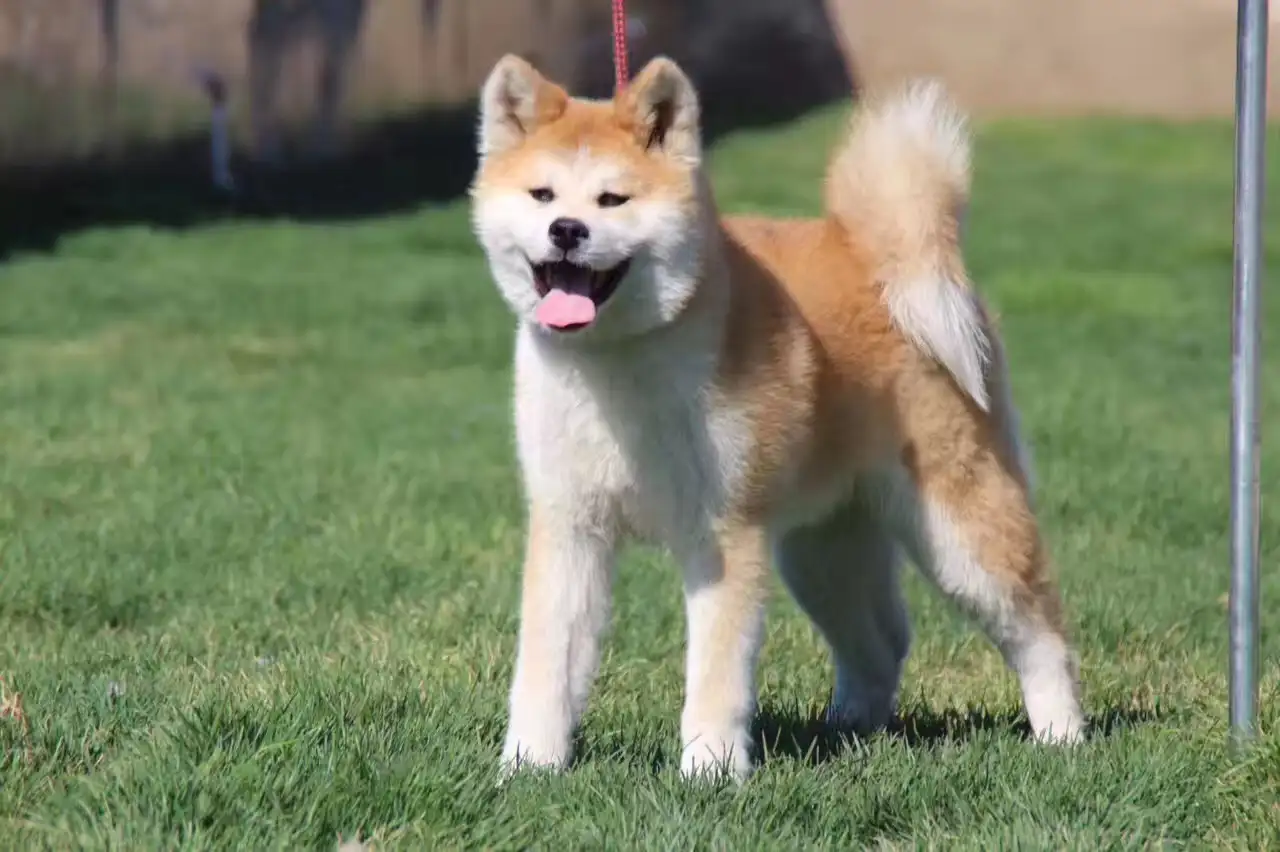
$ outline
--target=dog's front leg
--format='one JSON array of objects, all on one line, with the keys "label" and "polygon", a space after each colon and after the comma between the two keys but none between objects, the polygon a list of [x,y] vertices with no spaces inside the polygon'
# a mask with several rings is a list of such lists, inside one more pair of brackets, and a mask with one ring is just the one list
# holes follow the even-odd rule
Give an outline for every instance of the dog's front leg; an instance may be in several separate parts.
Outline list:
[{"label": "dog's front leg", "polygon": [[723,529],[685,558],[685,581],[688,630],[686,701],[682,717],[682,772],[686,777],[726,772],[739,781],[747,778],[752,768],[750,727],[756,708],[755,668],[762,636],[767,567],[767,535],[760,527],[734,524]]},{"label": "dog's front leg", "polygon": [[609,618],[611,578],[616,547],[616,534],[613,523],[544,510],[535,505],[531,510],[523,582],[521,622],[516,667],[510,697],[510,716],[503,754],[503,776],[523,767],[563,770],[571,758],[573,733],[583,711],[599,658],[599,640]]}]

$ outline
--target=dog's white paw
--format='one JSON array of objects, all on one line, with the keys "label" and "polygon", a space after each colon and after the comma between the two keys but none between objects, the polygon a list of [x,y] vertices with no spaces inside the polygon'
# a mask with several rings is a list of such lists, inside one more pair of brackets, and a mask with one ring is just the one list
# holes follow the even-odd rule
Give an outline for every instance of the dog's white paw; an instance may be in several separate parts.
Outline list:
[{"label": "dog's white paw", "polygon": [[1067,745],[1080,742],[1085,736],[1086,721],[1079,702],[1077,681],[1074,673],[1079,669],[1071,652],[1043,641],[1039,646],[1034,647],[1036,654],[1029,653],[1021,668],[1023,694],[1026,712],[1036,740],[1045,743]]},{"label": "dog's white paw", "polygon": [[750,739],[746,731],[724,732],[700,731],[686,735],[681,760],[681,773],[688,780],[718,780],[726,778],[740,783],[750,776],[754,768],[751,752]]},{"label": "dog's white paw", "polygon": [[1068,746],[1080,743],[1085,739],[1086,721],[1077,708],[1069,708],[1048,721],[1041,719],[1035,720],[1040,723],[1033,725],[1034,738],[1038,742],[1051,745]]},{"label": "dog's white paw", "polygon": [[568,741],[552,741],[548,739],[538,739],[518,736],[513,732],[509,732],[507,737],[499,767],[499,784],[503,783],[519,772],[545,772],[557,773],[567,769],[571,758],[571,747]]}]

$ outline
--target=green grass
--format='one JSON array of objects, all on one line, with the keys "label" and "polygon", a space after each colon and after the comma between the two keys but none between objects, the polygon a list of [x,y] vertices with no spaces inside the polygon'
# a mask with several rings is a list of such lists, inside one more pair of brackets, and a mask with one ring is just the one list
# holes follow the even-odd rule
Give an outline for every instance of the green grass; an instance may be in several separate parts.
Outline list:
[{"label": "green grass", "polygon": [[[231,224],[172,234],[142,228],[84,232],[0,268],[0,673],[24,698],[30,731],[0,719],[0,846],[11,848],[328,848],[359,831],[383,848],[578,848],[1139,847],[1262,848],[1280,836],[1280,551],[1280,524],[1270,514],[1263,533],[1263,742],[1242,759],[1225,749],[1231,129],[1106,122],[1002,125],[983,129],[969,236],[972,269],[1000,313],[1040,477],[1039,501],[1081,652],[1088,710],[1100,726],[1094,740],[1071,752],[1027,743],[1015,684],[987,643],[911,575],[915,637],[898,732],[851,743],[826,734],[816,722],[831,679],[824,648],[787,597],[776,595],[760,674],[765,765],[744,788],[686,786],[677,775],[683,629],[677,573],[663,556],[638,551],[622,564],[614,628],[572,773],[494,786],[515,631],[522,520],[509,420],[510,321],[487,276],[459,207],[346,226]],[[825,149],[840,121],[826,114],[780,131],[727,140],[713,166],[727,209],[806,213],[816,210]],[[1267,428],[1263,492],[1280,487],[1276,429]],[[1263,375],[1267,422],[1279,422],[1280,370]],[[1271,269],[1280,269],[1280,217],[1271,217]],[[1280,331],[1280,299],[1267,300],[1267,337]]]}]

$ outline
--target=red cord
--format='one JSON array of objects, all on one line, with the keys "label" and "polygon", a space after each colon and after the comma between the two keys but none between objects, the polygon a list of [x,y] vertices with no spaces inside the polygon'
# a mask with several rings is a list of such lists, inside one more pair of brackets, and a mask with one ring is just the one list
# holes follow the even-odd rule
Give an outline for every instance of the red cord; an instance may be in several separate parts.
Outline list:
[{"label": "red cord", "polygon": [[619,93],[625,88],[629,80],[628,65],[627,34],[627,21],[625,9],[625,0],[612,0],[613,20],[614,59],[616,79],[616,89]]}]

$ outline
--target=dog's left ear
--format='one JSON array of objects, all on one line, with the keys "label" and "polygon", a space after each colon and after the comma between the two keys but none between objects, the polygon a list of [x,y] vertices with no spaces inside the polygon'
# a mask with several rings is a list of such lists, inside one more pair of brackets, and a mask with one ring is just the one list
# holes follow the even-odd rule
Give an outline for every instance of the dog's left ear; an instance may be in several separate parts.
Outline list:
[{"label": "dog's left ear", "polygon": [[689,166],[697,166],[701,160],[700,107],[693,83],[674,61],[665,57],[658,57],[649,62],[615,99],[620,121],[634,133],[638,142],[648,150],[662,153]]},{"label": "dog's left ear", "polygon": [[546,80],[530,63],[511,53],[499,60],[483,85],[480,102],[479,148],[482,157],[508,150],[520,144],[527,135],[541,125],[553,121],[563,113],[568,103],[568,96],[564,89]]}]

